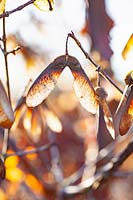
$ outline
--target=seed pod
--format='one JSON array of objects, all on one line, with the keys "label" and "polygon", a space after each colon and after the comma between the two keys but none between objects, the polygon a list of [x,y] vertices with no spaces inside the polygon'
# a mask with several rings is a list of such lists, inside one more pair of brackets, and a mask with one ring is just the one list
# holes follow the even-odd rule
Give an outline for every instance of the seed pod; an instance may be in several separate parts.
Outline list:
[{"label": "seed pod", "polygon": [[26,104],[30,107],[34,107],[42,103],[42,102],[50,93],[54,88],[56,84],[58,78],[65,67],[66,65],[66,56],[61,56],[57,58],[56,58],[53,62],[49,64],[47,68],[40,74],[31,87],[27,95],[26,100]]},{"label": "seed pod", "polygon": [[[133,70],[131,71],[126,75],[125,80],[126,86],[124,90],[124,92],[121,99],[119,104],[115,115],[116,115],[116,122],[119,126],[118,128],[117,124],[116,126],[117,130],[119,128],[119,130],[118,130],[120,134],[121,135],[125,135],[127,133],[131,126],[133,121]],[[128,93],[127,99],[125,96],[127,95],[127,94]]]},{"label": "seed pod", "polygon": [[95,114],[98,108],[98,103],[96,95],[93,87],[91,83],[91,82],[77,59],[73,57],[69,57],[68,61],[68,65],[71,71],[74,78],[74,88],[76,95],[78,98],[82,106],[88,111],[94,114]]},{"label": "seed pod", "polygon": [[79,62],[75,57],[68,55],[63,55],[65,56],[60,56],[57,58],[50,64],[48,66],[39,76],[35,81],[31,87],[28,93],[26,98],[26,102],[29,107],[34,107],[40,104],[50,93],[54,88],[58,78],[65,67],[68,66],[70,69],[74,77],[74,86],[75,92],[79,100],[83,107],[90,112],[95,113],[98,107],[98,102],[95,93],[94,89],[89,79],[82,68]]},{"label": "seed pod", "polygon": [[96,94],[99,101],[99,103],[103,110],[104,118],[106,125],[107,128],[109,132],[113,139],[115,138],[114,122],[113,121],[112,115],[109,108],[106,100],[107,96],[107,95],[106,91],[102,88],[101,87],[97,87],[96,89],[95,87]]}]

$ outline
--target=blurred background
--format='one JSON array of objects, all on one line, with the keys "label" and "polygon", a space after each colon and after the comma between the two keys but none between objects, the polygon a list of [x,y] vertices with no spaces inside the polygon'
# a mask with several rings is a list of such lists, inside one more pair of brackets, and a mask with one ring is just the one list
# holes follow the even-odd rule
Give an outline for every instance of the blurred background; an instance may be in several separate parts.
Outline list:
[{"label": "blurred background", "polygon": [[[23,47],[14,55],[8,54],[9,73],[13,108],[15,108],[19,99],[25,95],[25,91],[29,86],[46,67],[54,59],[59,56],[65,54],[65,45],[67,34],[73,31],[85,49],[98,65],[102,67],[122,90],[124,87],[124,78],[126,73],[133,69],[133,39],[132,35],[133,31],[133,11],[133,0],[100,0],[102,1],[94,0],[54,0],[54,7],[53,11],[42,11],[32,4],[21,11],[15,13],[6,18],[7,46],[9,51],[18,46]],[[6,180],[1,181],[0,200],[27,200],[60,199],[59,192],[59,184],[72,174],[85,165],[84,169],[81,169],[79,177],[74,183],[76,184],[87,179],[95,174],[97,167],[96,165],[89,167],[91,163],[96,161],[100,147],[104,147],[110,143],[112,139],[106,130],[100,132],[101,141],[97,141],[98,123],[98,115],[95,116],[85,110],[79,103],[73,89],[73,77],[67,67],[61,75],[55,88],[44,102],[40,106],[33,108],[26,107],[24,97],[22,102],[17,108],[15,114],[15,122],[11,130],[9,146],[9,154],[21,150],[29,150],[50,143],[56,143],[58,146],[53,146],[46,151],[42,151],[38,153],[20,157],[14,155],[6,159]],[[133,164],[133,156],[130,156],[121,167],[119,175],[109,178],[107,183],[90,190],[86,193],[72,197],[67,197],[63,199],[84,199],[113,200],[118,199],[127,200],[131,200],[133,195],[132,188],[133,180],[132,176]],[[88,76],[95,87],[97,83],[97,74],[92,64],[87,61],[79,48],[71,38],[68,43],[68,52],[79,60]],[[103,78],[101,82],[108,94],[107,101],[112,114],[114,114],[122,95],[108,82]],[[110,156],[118,155],[125,147],[130,142],[133,129],[130,129],[128,135],[114,145]],[[16,0],[7,0],[6,8],[9,11],[28,1]],[[1,70],[0,77],[6,87],[5,65],[2,52],[0,52],[0,66]],[[0,133],[1,140],[0,145],[2,149],[3,133],[3,129],[1,129]],[[0,34],[2,38],[2,18],[0,21]],[[129,38],[132,38],[128,44]]]}]

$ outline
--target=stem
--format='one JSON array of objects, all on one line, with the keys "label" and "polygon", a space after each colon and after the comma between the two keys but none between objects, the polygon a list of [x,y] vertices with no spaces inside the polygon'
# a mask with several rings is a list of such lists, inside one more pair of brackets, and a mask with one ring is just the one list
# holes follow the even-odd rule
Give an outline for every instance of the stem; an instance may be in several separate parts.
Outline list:
[{"label": "stem", "polygon": [[[51,171],[53,175],[56,182],[56,183],[60,184],[59,183],[63,181],[64,177],[63,179],[63,173],[61,163],[60,152],[58,146],[56,145],[57,146],[52,146],[52,148],[50,148],[51,165]],[[52,133],[49,129],[48,134],[48,139],[50,143],[56,143],[56,134]]]},{"label": "stem", "polygon": [[[4,54],[5,66],[6,73],[7,83],[7,88],[8,96],[10,104],[11,104],[11,98],[10,89],[9,74],[8,67],[7,52],[7,47],[6,34],[6,30],[5,17],[3,17],[3,38],[2,42],[3,41],[4,52],[3,56]],[[11,129],[7,129],[6,131],[5,129],[4,135],[4,139],[3,143],[2,152],[3,159],[5,159],[5,155],[7,151],[8,147],[9,136],[10,130]]]},{"label": "stem", "polygon": [[102,66],[97,65],[92,59],[86,51],[85,51],[80,42],[75,36],[73,32],[72,32],[68,34],[68,37],[70,37],[74,40],[81,50],[85,56],[96,68],[97,70],[98,68],[99,73],[107,80],[121,93],[123,94],[123,92],[114,82],[108,75],[101,67]]},{"label": "stem", "polygon": [[[6,17],[10,17],[8,16],[18,11],[20,11],[26,7],[34,3],[35,0],[31,0],[23,4],[12,10],[4,12],[3,14],[0,14],[0,19]],[[51,0],[47,0],[49,5],[49,10],[52,11],[53,9],[52,5],[50,1]]]},{"label": "stem", "polygon": [[7,83],[7,87],[8,95],[10,103],[11,103],[11,98],[10,89],[9,74],[8,68],[7,53],[7,48],[6,33],[6,28],[5,21],[5,17],[3,17],[3,39],[4,53],[5,51],[4,55],[5,65],[6,73]]},{"label": "stem", "polygon": [[0,18],[9,17],[9,15],[13,14],[15,12],[19,11],[33,3],[34,3],[35,0],[31,0],[25,3],[10,11],[7,11],[0,15]]},{"label": "stem", "polygon": [[50,144],[46,144],[35,149],[34,149],[27,151],[19,151],[15,153],[9,154],[6,155],[6,158],[12,156],[23,156],[36,153],[47,150],[53,146],[53,145],[57,145],[54,143],[48,143]]},{"label": "stem", "polygon": [[51,0],[47,0],[49,5],[49,10],[52,11],[53,9],[52,5],[50,1]]},{"label": "stem", "polygon": [[65,48],[65,55],[68,55],[68,43],[69,35],[67,35]]},{"label": "stem", "polygon": [[82,182],[77,185],[70,185],[63,188],[62,189],[62,193],[63,195],[69,197],[67,196],[75,195],[80,193],[81,194],[85,193],[91,189],[92,188],[93,190],[94,183],[98,183],[99,185],[100,186],[110,178],[110,176],[113,176],[113,173],[117,171],[117,170],[130,155],[132,155],[133,149],[133,142],[130,142],[127,146],[122,152],[119,156],[114,157],[106,164],[94,175],[85,181]]}]

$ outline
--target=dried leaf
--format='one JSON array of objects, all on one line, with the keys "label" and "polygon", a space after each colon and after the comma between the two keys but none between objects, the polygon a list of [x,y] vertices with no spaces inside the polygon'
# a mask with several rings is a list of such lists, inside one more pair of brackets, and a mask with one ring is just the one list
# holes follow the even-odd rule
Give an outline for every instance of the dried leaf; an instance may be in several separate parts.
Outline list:
[{"label": "dried leaf", "polygon": [[[116,130],[121,134],[119,135],[125,135],[127,133],[131,126],[133,121],[133,70],[126,75],[125,80],[126,86],[124,90],[124,92],[121,99],[116,112],[115,115],[115,122],[116,122],[115,126]],[[128,93],[128,97],[127,98],[125,97],[127,94]],[[128,92],[129,91],[129,94]]]},{"label": "dried leaf", "polygon": [[4,11],[5,10],[6,0],[0,0],[0,13],[1,15]]},{"label": "dried leaf", "polygon": [[3,85],[1,81],[0,82],[0,127],[6,128],[10,128],[12,125],[14,121],[14,116],[12,108],[10,104],[7,96]]},{"label": "dried leaf", "polygon": [[127,42],[127,43],[124,48],[122,52],[122,55],[124,59],[126,59],[128,55],[128,54],[131,50],[133,53],[133,34],[132,34]]},{"label": "dried leaf", "polygon": [[109,132],[113,139],[115,138],[115,133],[113,120],[112,115],[109,108],[106,100],[107,94],[103,88],[99,87],[96,88],[96,93],[100,104],[103,110],[104,118],[106,125],[107,128]]},{"label": "dried leaf", "polygon": [[31,87],[27,95],[26,102],[29,107],[34,107],[42,103],[42,102],[49,94],[54,88],[58,78],[60,75],[62,71],[66,65],[66,56],[61,56],[57,58],[50,64],[48,66],[39,76],[35,81]]},{"label": "dried leaf", "polygon": [[53,0],[35,0],[34,3],[35,6],[42,11],[52,11],[53,10],[53,6],[54,4]]}]

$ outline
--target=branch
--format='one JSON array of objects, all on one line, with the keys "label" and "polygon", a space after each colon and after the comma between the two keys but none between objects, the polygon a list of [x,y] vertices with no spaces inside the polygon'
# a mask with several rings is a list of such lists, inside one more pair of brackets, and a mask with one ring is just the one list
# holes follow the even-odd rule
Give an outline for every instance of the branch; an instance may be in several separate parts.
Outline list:
[{"label": "branch", "polygon": [[111,83],[119,92],[123,94],[123,92],[113,81],[108,75],[102,68],[102,67],[96,64],[89,55],[84,49],[81,44],[80,42],[76,37],[73,32],[72,32],[68,34],[68,37],[70,37],[74,40],[81,50],[87,59],[95,66],[97,71],[99,71],[101,75]]},{"label": "branch", "polygon": [[94,186],[95,182],[96,184],[97,182],[98,186],[104,182],[109,177],[114,174],[112,173],[115,172],[129,156],[132,154],[133,150],[133,142],[130,142],[128,145],[119,156],[112,158],[110,162],[103,166],[99,172],[97,172],[94,176],[83,182],[75,186],[68,186],[63,188],[61,192],[64,196],[69,196],[77,194],[86,192],[87,191]]},{"label": "branch", "polygon": [[[110,159],[112,159],[113,156],[114,146],[116,146],[124,141],[129,140],[133,137],[130,135],[125,135],[125,137],[117,136],[117,138],[105,147],[99,151],[97,158],[97,160],[93,162],[90,163],[88,167],[89,167],[88,170],[92,168],[97,165],[97,163],[107,158]],[[62,183],[61,182],[61,187],[65,187],[69,185],[71,185],[75,183],[77,181],[82,177],[83,171],[85,168],[86,167],[84,163],[78,170],[68,177],[64,179]]]},{"label": "branch", "polygon": [[50,148],[52,148],[50,147],[57,144],[53,143],[50,143],[45,145],[44,145],[34,149],[27,151],[19,151],[15,153],[9,154],[6,155],[6,159],[7,158],[11,156],[23,156],[36,153],[47,150]]},{"label": "branch", "polygon": [[31,4],[33,4],[35,0],[31,0],[27,2],[26,3],[21,5],[14,9],[10,11],[6,11],[2,14],[0,15],[0,19],[6,17],[10,17],[8,16],[14,13],[23,9]]},{"label": "branch", "polygon": [[[8,16],[18,11],[20,11],[26,7],[34,3],[35,1],[36,0],[31,0],[25,3],[10,11],[6,11],[2,14],[0,14],[0,19],[4,17],[10,17]],[[52,5],[51,4],[50,0],[47,0],[49,5],[49,10],[52,11],[53,9]]]},{"label": "branch", "polygon": [[[62,182],[64,178],[63,173],[61,162],[60,154],[58,146],[54,146],[50,149],[51,165],[51,171],[53,175],[56,182],[57,183],[58,183]],[[48,134],[48,138],[49,142],[57,143],[56,142],[56,134],[52,133],[49,129]]]},{"label": "branch", "polygon": [[[5,17],[3,17],[3,36],[2,40],[3,44],[3,52],[6,52],[2,54],[4,55],[5,66],[7,83],[7,88],[8,96],[10,104],[11,104],[11,100],[10,87],[9,73],[8,69],[8,65],[7,54],[6,55],[7,51],[7,47],[6,32],[6,26]],[[9,136],[10,130],[10,129],[6,130],[5,129],[4,138],[2,150],[2,154],[4,160],[5,159],[5,155],[7,151],[8,147]]]},{"label": "branch", "polygon": [[6,75],[7,81],[7,85],[8,95],[10,103],[11,103],[11,99],[10,88],[9,73],[8,68],[7,53],[7,45],[6,32],[6,28],[5,17],[3,17],[3,40],[2,38],[4,49],[3,50],[4,54],[3,52],[5,63]]},{"label": "branch", "polygon": [[11,54],[16,55],[16,52],[20,50],[22,47],[20,46],[18,46],[13,49],[13,50],[6,52],[7,55]]}]

